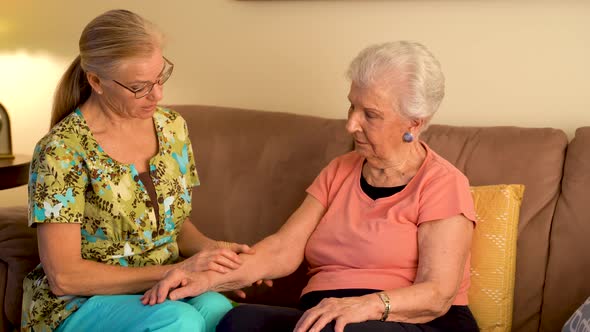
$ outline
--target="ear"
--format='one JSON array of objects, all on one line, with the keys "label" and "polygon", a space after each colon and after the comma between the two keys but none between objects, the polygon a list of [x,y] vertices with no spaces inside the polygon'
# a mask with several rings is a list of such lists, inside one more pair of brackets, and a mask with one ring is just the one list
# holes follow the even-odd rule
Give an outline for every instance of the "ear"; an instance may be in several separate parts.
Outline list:
[{"label": "ear", "polygon": [[426,119],[420,118],[422,119],[411,119],[409,122],[410,127],[408,128],[408,132],[412,133],[413,137],[418,137],[422,130],[422,129],[426,123]]},{"label": "ear", "polygon": [[99,95],[103,93],[103,90],[101,85],[101,81],[97,74],[93,72],[87,72],[86,75],[87,80],[95,93],[99,94]]}]

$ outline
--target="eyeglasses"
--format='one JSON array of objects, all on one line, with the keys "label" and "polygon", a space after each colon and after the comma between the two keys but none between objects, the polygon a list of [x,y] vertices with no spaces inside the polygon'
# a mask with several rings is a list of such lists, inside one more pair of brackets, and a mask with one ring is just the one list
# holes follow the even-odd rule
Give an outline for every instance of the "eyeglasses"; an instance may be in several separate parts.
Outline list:
[{"label": "eyeglasses", "polygon": [[155,84],[163,85],[169,78],[173,72],[174,64],[164,57],[163,58],[165,61],[165,65],[156,82],[148,82],[140,83],[138,87],[131,88],[115,80],[112,80],[117,84],[133,93],[134,93],[136,99],[142,98],[149,94],[152,90]]}]

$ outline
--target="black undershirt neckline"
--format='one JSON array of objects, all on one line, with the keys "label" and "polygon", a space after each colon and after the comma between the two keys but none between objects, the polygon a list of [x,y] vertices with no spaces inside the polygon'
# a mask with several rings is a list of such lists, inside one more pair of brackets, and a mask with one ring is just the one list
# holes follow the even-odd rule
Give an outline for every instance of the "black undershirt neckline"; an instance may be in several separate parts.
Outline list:
[{"label": "black undershirt neckline", "polygon": [[393,187],[375,187],[370,185],[366,180],[361,171],[360,182],[361,188],[364,193],[372,199],[375,200],[382,198],[393,196],[395,194],[402,191],[406,186],[406,185],[397,186]]}]

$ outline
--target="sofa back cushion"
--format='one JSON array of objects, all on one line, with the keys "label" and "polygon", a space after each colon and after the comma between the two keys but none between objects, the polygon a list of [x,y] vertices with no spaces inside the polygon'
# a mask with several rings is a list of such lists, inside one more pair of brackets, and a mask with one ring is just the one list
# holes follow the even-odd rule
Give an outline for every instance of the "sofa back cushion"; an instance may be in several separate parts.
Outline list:
[{"label": "sofa back cushion", "polygon": [[549,260],[546,280],[542,314],[541,331],[560,331],[565,322],[590,294],[590,226],[590,200],[589,196],[590,180],[590,127],[584,127],[577,130],[574,138],[568,147],[562,184],[562,191],[558,201],[551,232]]},{"label": "sofa back cushion", "polygon": [[[203,233],[214,238],[252,244],[277,231],[305,197],[305,190],[332,158],[351,150],[352,140],[345,131],[344,120],[325,119],[299,115],[203,106],[171,106],[170,108],[180,112],[187,122],[201,184],[193,192],[193,208],[191,219]],[[303,265],[294,275],[275,281],[274,287],[259,286],[247,290],[247,301],[251,302],[293,306],[297,304],[301,289],[307,283],[306,270]]]},{"label": "sofa back cushion", "polygon": [[521,208],[518,235],[515,292],[512,330],[517,331],[537,331],[539,327],[544,280],[548,255],[549,236],[552,218],[560,190],[560,184],[568,138],[562,130],[542,128],[490,127],[485,128],[433,125],[421,136],[431,148],[459,168],[469,179],[472,186],[500,184],[524,184],[526,188]]}]

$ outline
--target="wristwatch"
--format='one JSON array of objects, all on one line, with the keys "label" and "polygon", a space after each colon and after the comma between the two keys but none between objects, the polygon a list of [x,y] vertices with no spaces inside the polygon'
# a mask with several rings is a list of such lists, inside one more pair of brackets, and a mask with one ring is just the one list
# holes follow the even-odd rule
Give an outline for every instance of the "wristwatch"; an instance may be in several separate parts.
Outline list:
[{"label": "wristwatch", "polygon": [[390,310],[390,300],[388,296],[385,292],[376,293],[384,304],[384,311],[380,321],[385,321],[387,318],[389,314]]}]

